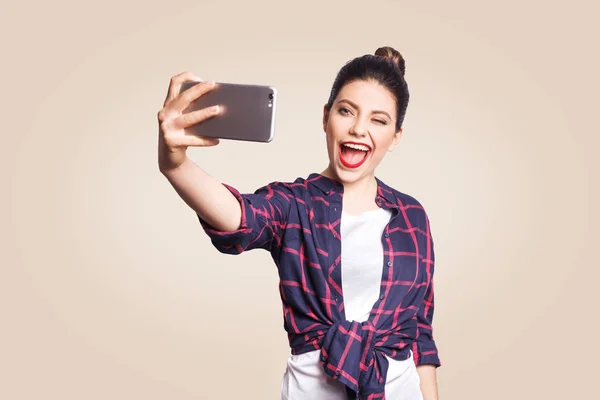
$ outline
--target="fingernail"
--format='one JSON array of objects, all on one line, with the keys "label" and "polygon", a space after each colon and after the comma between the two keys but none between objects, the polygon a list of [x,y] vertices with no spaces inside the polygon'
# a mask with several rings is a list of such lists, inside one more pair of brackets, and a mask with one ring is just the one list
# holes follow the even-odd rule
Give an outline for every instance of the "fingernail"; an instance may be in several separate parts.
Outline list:
[{"label": "fingernail", "polygon": [[196,76],[195,75],[195,79],[197,82],[201,82],[202,80],[200,77]]},{"label": "fingernail", "polygon": [[219,106],[217,105],[215,106],[213,106],[211,110],[212,112],[217,113],[219,112]]}]

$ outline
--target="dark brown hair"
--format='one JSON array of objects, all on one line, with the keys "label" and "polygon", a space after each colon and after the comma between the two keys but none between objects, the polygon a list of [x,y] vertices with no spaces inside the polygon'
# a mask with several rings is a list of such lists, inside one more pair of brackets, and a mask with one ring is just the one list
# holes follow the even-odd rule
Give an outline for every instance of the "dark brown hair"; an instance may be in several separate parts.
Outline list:
[{"label": "dark brown hair", "polygon": [[397,113],[396,126],[396,132],[400,129],[404,120],[409,99],[409,95],[408,86],[404,78],[405,72],[405,61],[401,54],[393,48],[388,46],[384,46],[377,49],[374,54],[368,54],[352,59],[343,66],[338,73],[334,81],[326,107],[329,112],[340,90],[348,83],[358,80],[362,80],[367,81],[372,80],[377,82],[388,89],[393,95],[396,101]]}]

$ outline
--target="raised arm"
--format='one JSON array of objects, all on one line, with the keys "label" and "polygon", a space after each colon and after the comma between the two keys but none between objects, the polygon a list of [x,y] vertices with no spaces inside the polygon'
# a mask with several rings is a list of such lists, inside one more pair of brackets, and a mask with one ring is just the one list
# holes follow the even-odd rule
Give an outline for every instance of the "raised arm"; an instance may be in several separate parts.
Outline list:
[{"label": "raised arm", "polygon": [[171,79],[167,95],[163,107],[158,113],[159,129],[158,158],[159,170],[165,176],[182,199],[204,220],[216,229],[224,231],[232,231],[239,228],[242,214],[240,204],[234,195],[222,184],[216,179],[208,174],[187,157],[186,151],[188,147],[201,147],[214,146],[219,143],[218,139],[200,137],[195,135],[187,134],[184,129],[205,120],[219,115],[218,106],[187,113],[182,113],[186,108],[193,101],[214,88],[214,82],[206,82],[196,85],[180,94],[182,83],[186,81],[199,81],[197,77],[188,71],[175,76]]},{"label": "raised arm", "polygon": [[187,147],[201,147],[214,146],[219,143],[218,139],[201,137],[186,133],[184,129],[210,118],[218,117],[219,112],[218,108],[209,108],[187,113],[183,112],[191,102],[214,88],[214,83],[204,81],[179,94],[183,81],[198,80],[192,73],[186,72],[175,76],[171,80],[163,108],[158,112],[159,130],[158,161],[159,169],[186,204],[196,212],[203,227],[217,249],[223,253],[236,254],[255,248],[272,249],[281,243],[281,234],[287,220],[293,197],[287,185],[279,183],[272,183],[250,194],[241,194],[234,188],[223,184],[205,172],[186,155]]}]

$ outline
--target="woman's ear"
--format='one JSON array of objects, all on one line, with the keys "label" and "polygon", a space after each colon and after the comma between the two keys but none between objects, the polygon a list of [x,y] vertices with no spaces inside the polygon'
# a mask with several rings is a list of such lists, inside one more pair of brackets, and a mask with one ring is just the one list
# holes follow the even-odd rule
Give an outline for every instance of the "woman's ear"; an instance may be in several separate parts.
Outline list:
[{"label": "woman's ear", "polygon": [[325,104],[323,108],[323,122],[322,120],[323,126],[323,130],[326,131],[326,128],[329,116],[329,113],[327,109],[327,104]]},{"label": "woman's ear", "polygon": [[403,129],[401,128],[396,132],[395,131],[394,136],[391,144],[387,151],[390,151],[390,153],[393,149],[398,143],[400,139],[403,132]]}]

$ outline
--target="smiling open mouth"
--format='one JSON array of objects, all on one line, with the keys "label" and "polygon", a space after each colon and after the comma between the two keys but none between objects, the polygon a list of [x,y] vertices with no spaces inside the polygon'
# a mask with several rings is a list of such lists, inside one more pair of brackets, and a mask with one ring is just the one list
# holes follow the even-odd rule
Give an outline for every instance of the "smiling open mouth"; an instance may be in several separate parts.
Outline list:
[{"label": "smiling open mouth", "polygon": [[340,160],[343,165],[348,168],[357,168],[361,166],[366,160],[371,152],[371,148],[365,144],[353,142],[343,142],[339,147],[339,154]]}]

